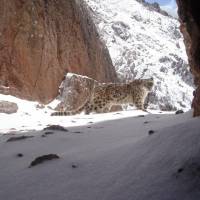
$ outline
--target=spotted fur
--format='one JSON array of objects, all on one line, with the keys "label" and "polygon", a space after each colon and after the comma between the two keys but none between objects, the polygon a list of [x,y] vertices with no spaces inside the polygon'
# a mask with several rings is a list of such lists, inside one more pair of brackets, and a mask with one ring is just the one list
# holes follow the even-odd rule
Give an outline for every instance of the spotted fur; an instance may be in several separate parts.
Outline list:
[{"label": "spotted fur", "polygon": [[71,111],[60,111],[52,113],[51,115],[54,116],[72,115],[77,114],[83,111],[84,110],[86,114],[90,114],[92,112],[101,113],[108,112],[113,105],[132,104],[134,104],[137,108],[141,110],[145,110],[144,107],[144,103],[146,98],[148,94],[151,90],[153,86],[153,80],[152,78],[150,79],[138,79],[128,83],[115,84],[115,83],[102,84],[94,87],[90,97],[83,105],[76,109]]}]

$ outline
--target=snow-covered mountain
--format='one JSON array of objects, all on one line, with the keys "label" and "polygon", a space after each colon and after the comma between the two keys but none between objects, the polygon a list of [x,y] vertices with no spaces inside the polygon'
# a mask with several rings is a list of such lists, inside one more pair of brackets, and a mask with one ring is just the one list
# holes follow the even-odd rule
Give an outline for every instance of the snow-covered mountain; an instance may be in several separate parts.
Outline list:
[{"label": "snow-covered mountain", "polygon": [[158,4],[150,4],[142,0],[85,0],[90,8],[93,17],[99,31],[101,37],[105,42],[109,50],[112,60],[117,72],[118,76],[122,82],[137,78],[146,78],[153,77],[155,81],[155,87],[149,97],[151,109],[152,108],[167,110],[183,109],[185,110],[189,109],[191,105],[192,95],[194,88],[191,74],[190,74],[183,38],[179,30],[179,24],[178,20],[170,16],[159,8]]}]

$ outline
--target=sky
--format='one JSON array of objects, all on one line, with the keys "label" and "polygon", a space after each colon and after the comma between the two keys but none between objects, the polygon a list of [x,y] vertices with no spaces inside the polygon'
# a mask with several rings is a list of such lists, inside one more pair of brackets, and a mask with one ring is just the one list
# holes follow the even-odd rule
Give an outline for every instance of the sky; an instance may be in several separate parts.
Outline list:
[{"label": "sky", "polygon": [[156,2],[160,4],[161,9],[165,10],[170,14],[176,17],[177,17],[177,5],[175,0],[146,0],[146,1],[151,3]]}]

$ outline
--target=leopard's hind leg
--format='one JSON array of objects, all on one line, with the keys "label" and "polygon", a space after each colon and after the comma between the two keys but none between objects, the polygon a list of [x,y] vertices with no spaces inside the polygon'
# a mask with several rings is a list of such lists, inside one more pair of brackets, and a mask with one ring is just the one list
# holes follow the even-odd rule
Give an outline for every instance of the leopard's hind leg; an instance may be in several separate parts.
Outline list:
[{"label": "leopard's hind leg", "polygon": [[86,103],[85,108],[85,113],[86,115],[90,114],[93,110],[93,106],[94,107],[91,103],[87,102],[89,103]]},{"label": "leopard's hind leg", "polygon": [[144,100],[142,96],[140,95],[139,95],[134,98],[133,96],[134,103],[137,109],[141,110],[145,110],[144,105]]}]

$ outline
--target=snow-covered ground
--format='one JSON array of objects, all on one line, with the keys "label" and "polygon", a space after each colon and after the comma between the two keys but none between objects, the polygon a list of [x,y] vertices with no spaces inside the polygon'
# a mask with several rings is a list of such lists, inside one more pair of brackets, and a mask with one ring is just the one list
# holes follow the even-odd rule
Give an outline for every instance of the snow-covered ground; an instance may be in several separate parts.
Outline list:
[{"label": "snow-covered ground", "polygon": [[[19,108],[16,114],[6,114],[0,113],[0,200],[121,200],[200,200],[200,158],[199,154],[200,144],[200,127],[199,118],[192,118],[192,111],[176,115],[172,112],[168,113],[152,110],[148,113],[132,109],[131,110],[102,114],[80,115],[61,117],[50,117],[51,113],[57,104],[56,100],[48,105],[44,106],[34,102],[19,99],[12,96],[0,94],[0,100],[15,102]],[[133,0],[87,0],[96,16],[97,23],[107,44],[119,76],[123,79],[139,78],[153,76],[156,81],[156,86],[154,90],[156,97],[152,102],[152,106],[159,102],[159,106],[166,105],[166,103],[177,108],[189,109],[193,87],[188,72],[185,52],[182,41],[182,37],[172,41],[172,37],[178,37],[177,21],[149,10],[144,10],[143,5]],[[42,163],[36,166],[29,168],[31,162],[36,158],[48,154],[57,154],[60,158]],[[43,129],[51,125],[59,125],[65,127],[68,131],[50,130]],[[7,142],[12,138],[17,138],[21,136],[33,136],[31,137],[23,137],[19,140]]]},{"label": "snow-covered ground", "polygon": [[153,77],[155,81],[155,85],[150,100],[152,108],[167,110],[183,109],[186,110],[190,109],[191,102],[193,97],[192,93],[194,89],[193,80],[190,72],[189,71],[188,61],[182,36],[179,29],[180,24],[179,24],[178,20],[172,17],[163,15],[149,7],[135,0],[85,0],[89,6],[93,17],[99,31],[101,37],[107,46],[118,75],[121,81],[127,81],[136,78],[146,78]]},{"label": "snow-covered ground", "polygon": [[[199,118],[192,118],[192,111],[180,115],[171,114],[145,114],[135,110],[114,113],[90,115],[86,116],[82,115],[77,115],[73,117],[49,117],[50,110],[46,108],[39,110],[35,109],[37,103],[32,103],[13,98],[13,100],[18,101],[19,109],[19,113],[8,115],[0,113],[0,199],[5,200],[41,200],[45,199],[52,200],[145,200],[200,200],[200,194],[199,186],[200,182],[200,160],[199,158],[200,136],[199,132],[200,128]],[[54,160],[48,161],[33,167],[29,168],[30,163],[37,157],[48,154],[56,154],[61,158]],[[47,124],[62,125],[69,131],[62,131],[54,130],[50,131],[51,134],[44,135],[47,130],[42,130]],[[8,138],[21,136],[21,135],[34,136],[23,140],[7,142]],[[25,133],[17,131],[21,129],[26,130],[29,129],[40,129],[40,131],[29,131]],[[11,127],[16,128],[16,132],[9,133],[5,134]]]},{"label": "snow-covered ground", "polygon": [[[141,111],[132,109],[127,111],[108,113],[85,115],[82,113],[78,115],[61,117],[54,117],[50,114],[55,111],[54,109],[60,101],[55,100],[47,105],[41,105],[37,102],[33,102],[25,100],[20,99],[13,96],[0,94],[0,100],[2,100],[16,103],[18,106],[18,112],[13,114],[8,114],[0,113],[0,134],[11,133],[18,133],[33,130],[40,130],[50,125],[56,124],[58,125],[70,127],[74,126],[91,125],[89,124],[105,121],[123,118],[131,117],[139,115],[145,115],[148,113]],[[151,110],[152,113],[160,113],[160,111]],[[162,112],[165,113],[171,113],[169,112]],[[175,112],[170,112],[173,113]]]}]

